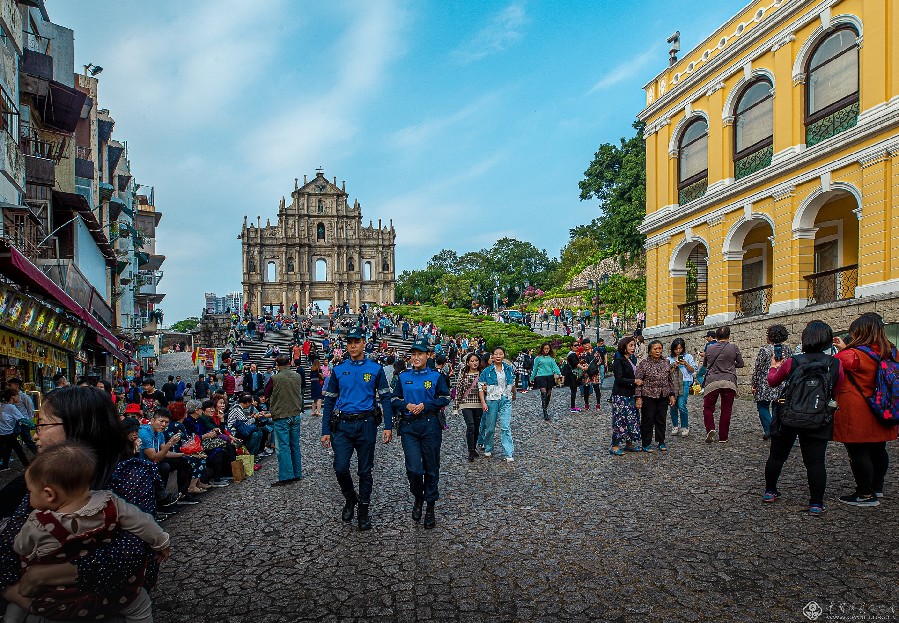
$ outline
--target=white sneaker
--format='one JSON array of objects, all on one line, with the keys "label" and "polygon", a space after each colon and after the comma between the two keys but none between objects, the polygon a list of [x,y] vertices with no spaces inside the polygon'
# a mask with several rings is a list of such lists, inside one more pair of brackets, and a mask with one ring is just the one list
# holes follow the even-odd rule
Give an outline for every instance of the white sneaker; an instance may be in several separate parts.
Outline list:
[{"label": "white sneaker", "polygon": [[689,428],[682,428],[680,434],[682,436],[688,436],[689,434]]},{"label": "white sneaker", "polygon": [[678,435],[680,431],[680,427],[675,426],[675,427],[672,428],[672,433],[671,431],[672,436],[674,436]]},{"label": "white sneaker", "polygon": [[510,462],[514,462],[514,457],[510,456],[506,456],[508,457],[505,457],[505,461]]},{"label": "white sneaker", "polygon": [[484,457],[488,457],[488,458],[492,456],[492,452],[490,452],[484,451],[483,454]]}]

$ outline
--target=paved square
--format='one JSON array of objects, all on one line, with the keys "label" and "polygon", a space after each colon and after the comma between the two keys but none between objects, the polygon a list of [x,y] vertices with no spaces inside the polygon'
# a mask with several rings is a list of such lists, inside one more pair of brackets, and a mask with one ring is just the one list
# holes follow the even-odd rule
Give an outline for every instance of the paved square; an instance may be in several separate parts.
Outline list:
[{"label": "paved square", "polygon": [[[893,587],[899,575],[899,490],[896,486],[897,443],[887,445],[895,467],[888,473],[884,504],[877,508],[850,508],[835,501],[852,488],[844,446],[831,443],[825,517],[808,517],[805,473],[797,447],[786,464],[781,483],[783,498],[771,506],[760,503],[766,454],[753,402],[737,401],[730,444],[705,444],[698,399],[690,398],[691,437],[671,440],[668,453],[608,456],[609,405],[604,401],[602,412],[563,413],[551,424],[541,420],[537,392],[529,392],[514,403],[513,428],[517,453],[514,465],[495,457],[467,463],[462,419],[452,419],[444,438],[437,530],[427,531],[410,519],[411,506],[399,443],[378,447],[372,507],[374,530],[362,534],[339,520],[341,498],[327,454],[318,443],[320,419],[308,417],[303,422],[304,481],[291,486],[269,489],[276,470],[274,458],[250,480],[206,494],[202,503],[166,521],[175,547],[153,594],[157,622],[207,621],[284,623],[298,621],[671,621],[809,621],[802,609],[813,600],[823,609],[819,622],[868,614],[867,620],[899,620],[899,600]],[[553,397],[556,414],[568,405],[566,389]]]}]

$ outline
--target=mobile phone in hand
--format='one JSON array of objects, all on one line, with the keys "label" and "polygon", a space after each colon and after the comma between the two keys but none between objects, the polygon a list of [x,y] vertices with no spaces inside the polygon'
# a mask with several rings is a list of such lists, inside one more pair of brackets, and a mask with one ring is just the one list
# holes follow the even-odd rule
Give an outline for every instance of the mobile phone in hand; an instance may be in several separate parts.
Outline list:
[{"label": "mobile phone in hand", "polygon": [[773,347],[775,360],[780,361],[783,359],[783,344],[775,344]]}]

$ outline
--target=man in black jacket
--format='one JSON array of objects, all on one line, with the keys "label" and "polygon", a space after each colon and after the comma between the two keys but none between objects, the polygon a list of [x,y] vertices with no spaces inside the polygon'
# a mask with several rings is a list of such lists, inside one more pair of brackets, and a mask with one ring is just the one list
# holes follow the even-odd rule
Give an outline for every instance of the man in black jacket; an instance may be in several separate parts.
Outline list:
[{"label": "man in black jacket", "polygon": [[264,375],[258,372],[257,364],[250,364],[249,371],[244,374],[243,385],[244,391],[250,393],[255,396],[261,396],[265,388],[265,382]]}]

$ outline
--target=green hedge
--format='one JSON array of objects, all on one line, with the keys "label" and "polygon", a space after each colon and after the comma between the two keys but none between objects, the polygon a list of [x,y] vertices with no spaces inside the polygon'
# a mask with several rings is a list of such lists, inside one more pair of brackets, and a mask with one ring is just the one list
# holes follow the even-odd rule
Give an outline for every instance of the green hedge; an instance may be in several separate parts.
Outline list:
[{"label": "green hedge", "polygon": [[393,305],[387,309],[393,313],[407,318],[416,323],[420,320],[426,322],[433,322],[441,331],[445,337],[464,335],[471,337],[483,336],[489,350],[502,345],[510,359],[516,357],[519,352],[526,348],[536,349],[545,341],[560,341],[563,347],[570,347],[573,341],[572,337],[556,335],[548,338],[540,335],[521,325],[498,323],[488,316],[473,316],[467,311],[439,306],[423,305],[419,306]]}]

